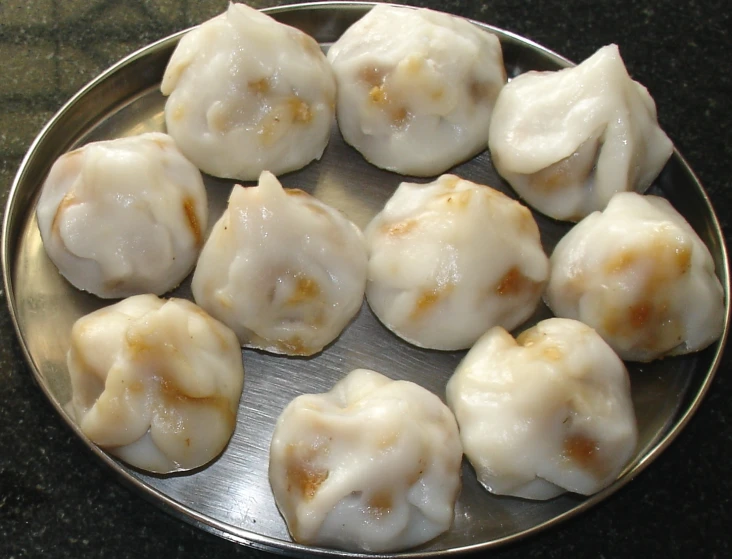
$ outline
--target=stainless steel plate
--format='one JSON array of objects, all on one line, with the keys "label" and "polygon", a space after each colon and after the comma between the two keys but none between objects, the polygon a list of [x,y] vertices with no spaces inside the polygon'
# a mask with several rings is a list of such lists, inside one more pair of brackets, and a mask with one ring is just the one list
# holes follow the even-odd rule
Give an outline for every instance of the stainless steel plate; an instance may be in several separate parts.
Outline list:
[{"label": "stainless steel plate", "polygon": [[[84,143],[164,129],[163,100],[158,88],[166,63],[182,34],[177,34],[149,46],[116,64],[73,97],[41,132],[24,159],[11,190],[4,221],[2,262],[7,296],[19,339],[34,377],[60,415],[108,467],[143,495],[176,516],[228,539],[265,549],[298,555],[360,556],[331,550],[310,548],[292,543],[270,491],[267,476],[268,447],[275,420],[286,404],[300,393],[326,391],[347,372],[358,367],[374,368],[393,378],[413,380],[443,397],[445,384],[464,352],[447,353],[421,350],[401,342],[378,323],[366,305],[345,333],[323,353],[310,359],[289,359],[246,350],[243,355],[247,375],[235,434],[223,455],[209,467],[192,473],[164,477],[142,474],[113,459],[86,439],[63,409],[71,394],[65,359],[71,326],[77,318],[108,303],[76,290],[63,280],[45,254],[33,213],[41,185],[53,161],[66,151]],[[520,538],[580,512],[612,494],[649,464],[682,429],[706,393],[721,357],[724,338],[700,354],[630,367],[640,438],[637,454],[619,480],[606,490],[590,498],[567,495],[544,503],[492,496],[481,488],[468,464],[463,469],[464,484],[451,531],[425,546],[396,556],[427,557],[494,546]],[[335,127],[323,160],[281,178],[285,186],[302,188],[338,208],[363,228],[405,177],[375,169],[343,141]],[[728,263],[720,228],[705,192],[679,153],[675,153],[652,189],[668,198],[695,228],[710,249],[729,302]],[[331,2],[269,9],[275,18],[308,32],[327,48],[346,28],[369,10],[370,3]],[[555,69],[570,64],[565,59],[513,34],[483,25],[501,38],[509,77],[531,69]],[[486,152],[453,170],[457,174],[516,195],[497,177]],[[206,176],[212,224],[224,209],[232,183]],[[569,227],[536,214],[547,253]],[[189,283],[185,283],[173,295],[190,297]],[[550,316],[542,307],[533,320]]]}]

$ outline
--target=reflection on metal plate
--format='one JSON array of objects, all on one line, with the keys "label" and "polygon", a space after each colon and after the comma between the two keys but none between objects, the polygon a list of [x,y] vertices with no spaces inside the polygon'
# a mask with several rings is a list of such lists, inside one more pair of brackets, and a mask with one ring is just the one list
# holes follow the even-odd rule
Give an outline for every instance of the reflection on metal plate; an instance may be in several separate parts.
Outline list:
[{"label": "reflection on metal plate", "polygon": [[[375,369],[393,378],[413,380],[444,398],[445,383],[464,353],[427,351],[403,343],[380,325],[365,304],[357,318],[337,341],[320,354],[308,359],[277,357],[250,350],[243,351],[246,376],[236,431],[225,453],[209,467],[190,473],[160,478],[135,471],[105,454],[84,438],[63,409],[71,394],[65,360],[71,326],[77,318],[107,303],[73,288],[63,280],[44,252],[33,213],[41,184],[53,161],[65,151],[88,142],[164,129],[164,99],[157,89],[166,64],[181,33],[147,47],[111,68],[69,101],[40,134],[24,160],[10,194],[3,231],[3,264],[8,298],[20,340],[39,385],[60,414],[97,455],[125,481],[170,512],[205,529],[235,541],[285,553],[355,556],[359,554],[309,548],[292,543],[272,496],[267,479],[268,447],[276,418],[291,399],[302,393],[326,391],[351,369],[362,367]],[[568,495],[544,503],[492,496],[480,487],[469,465],[463,467],[464,484],[451,531],[423,547],[396,556],[437,556],[449,551],[483,548],[519,538],[585,509],[612,493],[650,463],[680,430],[697,407],[714,374],[723,346],[724,339],[699,354],[630,367],[634,402],[640,429],[639,452],[617,484],[589,499]],[[404,178],[373,167],[343,141],[335,127],[322,160],[281,178],[284,186],[301,188],[340,209],[363,228]],[[683,213],[710,248],[727,295],[729,291],[727,260],[719,226],[702,188],[680,155],[676,152],[654,187]],[[270,14],[313,35],[325,48],[370,8],[370,4],[341,2],[293,6],[269,10]],[[563,58],[515,35],[489,28],[501,38],[509,77],[531,69],[555,69],[568,64]],[[494,171],[486,152],[452,171],[468,179],[496,187],[515,197]],[[221,215],[233,182],[205,177],[210,200],[211,225]],[[548,254],[569,227],[536,214]],[[172,295],[191,297],[189,280]],[[547,308],[540,308],[533,320],[550,316]]]}]

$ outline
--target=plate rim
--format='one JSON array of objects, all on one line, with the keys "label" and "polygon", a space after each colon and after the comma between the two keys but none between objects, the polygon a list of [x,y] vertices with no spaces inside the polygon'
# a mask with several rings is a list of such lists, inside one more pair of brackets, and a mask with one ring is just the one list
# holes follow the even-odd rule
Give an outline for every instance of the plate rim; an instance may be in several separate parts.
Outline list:
[{"label": "plate rim", "polygon": [[[18,239],[11,239],[11,229],[18,216],[15,208],[33,157],[58,122],[92,91],[133,62],[149,57],[159,50],[172,47],[187,33],[199,25],[195,25],[152,42],[122,58],[95,77],[68,99],[43,127],[31,143],[20,164],[9,189],[2,222],[2,243],[0,257],[3,275],[3,284],[7,306],[16,337],[33,380],[63,421],[95,456],[112,471],[120,482],[139,496],[180,520],[230,541],[264,551],[300,557],[344,557],[369,559],[374,557],[431,558],[487,550],[531,537],[588,510],[621,489],[646,469],[680,434],[698,410],[713,383],[725,350],[732,310],[730,303],[730,267],[724,232],[710,199],[700,180],[675,145],[672,156],[697,185],[706,211],[710,214],[714,237],[719,237],[720,265],[717,274],[724,290],[725,312],[722,336],[707,351],[714,350],[709,369],[698,388],[688,387],[669,428],[645,453],[628,464],[616,481],[598,493],[584,498],[573,508],[520,532],[489,541],[442,550],[422,551],[418,548],[387,554],[372,554],[309,546],[264,535],[212,518],[176,501],[161,491],[145,483],[120,466],[118,462],[87,438],[65,412],[62,406],[50,392],[35,365],[19,323],[13,277],[13,264],[17,253]],[[327,11],[349,10],[366,13],[375,6],[387,4],[380,2],[344,1],[331,0],[280,5],[259,10],[270,15],[302,11],[322,10]],[[480,27],[539,51],[564,67],[574,65],[570,60],[546,47],[516,33],[471,18],[463,18]],[[420,9],[416,7],[390,3],[386,5]]]}]

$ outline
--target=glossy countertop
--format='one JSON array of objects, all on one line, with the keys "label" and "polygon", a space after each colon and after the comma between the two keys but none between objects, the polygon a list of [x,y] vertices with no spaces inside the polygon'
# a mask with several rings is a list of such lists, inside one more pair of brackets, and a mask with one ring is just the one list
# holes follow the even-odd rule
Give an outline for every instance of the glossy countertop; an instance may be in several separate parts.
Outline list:
[{"label": "glossy countertop", "polygon": [[[36,386],[22,356],[6,306],[0,308],[0,558],[164,557],[269,557],[273,555],[224,541],[170,516],[125,487],[77,440]],[[409,4],[440,9],[494,25],[529,38],[578,63],[604,44],[617,43],[632,77],[646,86],[656,101],[660,123],[701,180],[715,206],[729,247],[732,176],[732,49],[730,8],[720,0],[634,2],[573,0],[472,2],[465,0],[428,0]],[[609,558],[633,554],[646,557],[732,557],[732,440],[730,354],[728,350],[708,394],[694,418],[673,444],[648,468],[618,492],[586,513],[523,541],[490,552],[491,556],[503,559],[531,557],[578,557]],[[0,0],[0,194],[3,206],[19,162],[44,123],[82,86],[120,58],[157,39],[201,22],[226,9],[227,1],[162,0]],[[278,6],[287,2],[254,1],[254,7]]]}]

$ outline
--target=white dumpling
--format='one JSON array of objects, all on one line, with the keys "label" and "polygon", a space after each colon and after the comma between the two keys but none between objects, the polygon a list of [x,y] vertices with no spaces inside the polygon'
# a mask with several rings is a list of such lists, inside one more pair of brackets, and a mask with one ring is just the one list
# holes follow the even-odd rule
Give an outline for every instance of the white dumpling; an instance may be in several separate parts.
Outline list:
[{"label": "white dumpling", "polygon": [[134,467],[158,473],[167,473],[192,469],[205,465],[219,455],[226,446],[234,430],[244,377],[240,346],[232,331],[187,300],[178,299],[162,300],[150,294],[131,297],[78,319],[72,328],[71,345],[67,357],[72,389],[71,412],[83,433],[93,442]]},{"label": "white dumpling", "polygon": [[379,553],[401,550],[427,542],[449,529],[453,521],[455,504],[461,484],[462,451],[457,425],[451,412],[436,395],[409,381],[394,381],[374,371],[359,369],[351,372],[326,393],[299,396],[287,406],[277,421],[270,448],[269,479],[278,506],[295,541],[303,544]]},{"label": "white dumpling", "polygon": [[339,127],[345,140],[376,166],[403,174],[422,176],[436,175],[484,150],[488,139],[489,124],[495,101],[506,80],[500,43],[496,36],[461,18],[431,10],[377,5],[365,16],[349,28],[329,49],[328,55],[338,82],[337,109]]},{"label": "white dumpling", "polygon": [[230,3],[227,11],[190,31],[181,39],[168,64],[161,86],[162,95],[169,96],[165,106],[165,118],[167,129],[186,156],[202,170],[212,175],[243,180],[255,180],[264,169],[280,174],[298,169],[321,156],[328,142],[335,114],[335,81],[329,64],[316,41],[301,31],[278,22],[269,16],[243,4]]},{"label": "white dumpling", "polygon": [[365,243],[361,230],[341,213],[299,189],[284,189],[271,173],[263,172],[257,187],[234,186],[227,209],[215,225],[201,253],[192,282],[193,295],[198,304],[234,330],[244,346],[293,355],[310,355],[316,353],[336,338],[360,309],[365,289],[367,260]]},{"label": "white dumpling", "polygon": [[540,322],[514,339],[507,331],[499,327],[489,330],[467,354],[447,384],[447,402],[456,417],[465,454],[473,466],[480,481],[491,493],[533,499],[548,499],[566,491],[589,495],[599,491],[614,481],[634,454],[638,436],[627,371],[620,359],[595,331],[578,321],[554,318]]},{"label": "white dumpling", "polygon": [[724,291],[716,275],[714,262],[706,246],[684,218],[664,198],[621,192],[613,197],[604,212],[595,212],[576,225],[557,245],[551,257],[551,273],[545,296],[547,304],[557,316],[577,319],[593,327],[624,360],[649,361],[665,356],[685,354],[703,349],[720,337],[723,329],[725,313]]},{"label": "white dumpling", "polygon": [[132,137],[91,143],[63,155],[56,161],[43,185],[36,211],[37,220],[45,251],[64,277],[75,287],[103,298],[119,298],[142,293],[162,294],[176,287],[190,272],[202,247],[207,224],[208,210],[206,193],[200,172],[178,150],[170,136],[158,133],[150,133]]},{"label": "white dumpling", "polygon": [[371,222],[365,231],[369,252],[368,280],[366,294],[370,307],[385,326],[410,343],[431,349],[452,350],[468,348],[490,327],[500,325],[511,330],[529,318],[538,305],[549,271],[548,259],[542,249],[538,227],[530,211],[522,205],[490,187],[473,183],[453,175],[444,175],[429,184],[402,183],[383,209]]},{"label": "white dumpling", "polygon": [[513,79],[500,93],[490,126],[489,146],[494,166],[528,204],[550,217],[562,220],[578,221],[593,211],[604,209],[613,194],[625,191],[644,192],[660,172],[673,152],[673,145],[658,124],[655,104],[645,87],[630,78],[615,44],[602,48],[578,66],[554,72],[528,72]]}]

